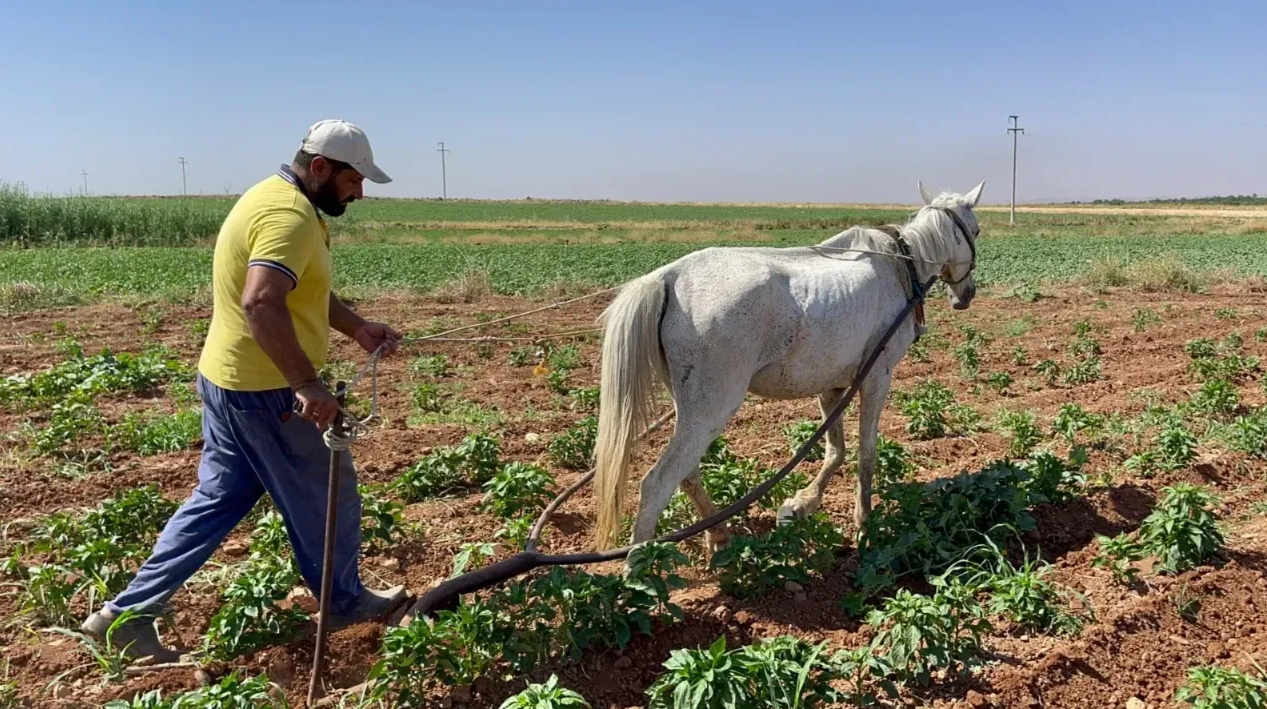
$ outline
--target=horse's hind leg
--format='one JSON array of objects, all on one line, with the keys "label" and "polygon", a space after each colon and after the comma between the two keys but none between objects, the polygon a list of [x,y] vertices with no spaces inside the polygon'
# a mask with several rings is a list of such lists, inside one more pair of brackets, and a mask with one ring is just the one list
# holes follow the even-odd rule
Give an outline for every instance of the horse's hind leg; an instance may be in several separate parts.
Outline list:
[{"label": "horse's hind leg", "polygon": [[[702,482],[702,478],[698,465],[694,472],[682,481],[680,487],[694,505],[699,520],[707,519],[719,511],[709,496]],[[706,543],[709,550],[715,552],[726,546],[728,542],[727,522],[723,521],[705,532]]]},{"label": "horse's hind leg", "polygon": [[[656,524],[660,514],[667,505],[675,489],[693,475],[698,479],[699,463],[709,446],[724,430],[726,424],[742,403],[745,392],[743,385],[732,387],[735,391],[721,391],[723,378],[708,378],[696,376],[695,381],[707,380],[712,389],[696,387],[690,389],[709,392],[704,398],[692,396],[693,392],[675,393],[677,404],[677,414],[674,434],[663,455],[641,482],[639,505],[632,541],[637,544],[654,538]],[[684,489],[696,504],[696,510],[715,509],[700,485],[697,489],[707,506],[703,509],[688,483]]]},{"label": "horse's hind leg", "polygon": [[[821,505],[823,496],[832,476],[842,467],[846,456],[843,417],[827,431],[824,461],[819,473],[811,484],[799,491],[783,503],[777,515],[778,524],[785,524],[794,518],[807,516],[815,512]],[[818,396],[824,420],[844,395],[845,389],[833,389]]]}]

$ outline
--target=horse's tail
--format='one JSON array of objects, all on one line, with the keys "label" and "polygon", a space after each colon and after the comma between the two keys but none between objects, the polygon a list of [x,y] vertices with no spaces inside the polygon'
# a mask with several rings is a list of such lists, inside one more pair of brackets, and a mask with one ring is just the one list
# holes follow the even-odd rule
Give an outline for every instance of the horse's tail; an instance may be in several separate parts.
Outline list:
[{"label": "horse's tail", "polygon": [[654,417],[654,398],[656,381],[667,382],[667,366],[662,353],[659,332],[659,325],[665,301],[665,278],[659,270],[627,283],[599,319],[604,324],[604,340],[602,349],[599,422],[595,450],[596,467],[595,490],[597,509],[595,544],[599,550],[611,548],[617,536],[623,507],[630,455],[635,439]]}]

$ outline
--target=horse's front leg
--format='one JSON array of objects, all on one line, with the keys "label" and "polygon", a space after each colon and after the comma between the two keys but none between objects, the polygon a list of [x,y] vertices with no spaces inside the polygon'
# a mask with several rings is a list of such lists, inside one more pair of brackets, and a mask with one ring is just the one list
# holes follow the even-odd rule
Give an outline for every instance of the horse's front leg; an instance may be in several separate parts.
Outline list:
[{"label": "horse's front leg", "polygon": [[[819,473],[811,483],[783,503],[779,510],[777,517],[778,524],[785,524],[794,518],[807,516],[814,513],[821,505],[823,496],[832,476],[843,466],[846,455],[843,418],[826,432],[826,440],[824,461]],[[844,389],[833,389],[818,396],[824,420],[844,395]]]},{"label": "horse's front leg", "polygon": [[873,477],[877,461],[878,427],[881,414],[890,389],[892,372],[887,370],[874,372],[864,384],[860,392],[858,485],[854,519],[857,530],[861,532],[864,523],[871,510],[871,497]]}]

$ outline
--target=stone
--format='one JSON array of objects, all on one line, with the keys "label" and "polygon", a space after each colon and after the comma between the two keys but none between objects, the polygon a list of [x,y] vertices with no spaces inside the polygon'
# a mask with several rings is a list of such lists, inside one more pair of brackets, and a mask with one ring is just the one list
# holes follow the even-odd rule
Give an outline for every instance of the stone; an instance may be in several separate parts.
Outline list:
[{"label": "stone", "polygon": [[287,599],[293,607],[299,608],[305,612],[310,614],[315,613],[319,610],[319,605],[316,599],[306,587],[298,586],[293,588],[287,595]]},{"label": "stone", "polygon": [[379,562],[379,566],[388,570],[398,570],[400,567],[400,560],[394,557],[388,557],[383,559]]},{"label": "stone", "polygon": [[625,655],[616,659],[613,665],[614,669],[625,669],[631,667],[633,663],[632,659],[629,656]]},{"label": "stone", "polygon": [[204,687],[210,685],[212,681],[210,674],[203,669],[199,669],[195,671],[194,676],[196,683],[200,686]]},{"label": "stone", "polygon": [[975,709],[982,709],[988,705],[988,702],[984,696],[975,690],[969,690],[966,696],[967,704]]},{"label": "stone", "polygon": [[1183,645],[1188,645],[1192,642],[1183,637],[1175,634],[1172,634],[1168,636],[1170,641],[1176,644]]},{"label": "stone", "polygon": [[794,593],[796,592],[803,591],[803,586],[797,582],[791,581],[787,581],[785,584],[785,589]]},{"label": "stone", "polygon": [[540,434],[535,432],[530,432],[525,435],[525,442],[530,444],[534,444],[540,442],[541,438]]},{"label": "stone", "polygon": [[232,540],[224,544],[222,548],[225,554],[235,557],[245,555],[249,549],[249,545],[245,542],[241,540]]},{"label": "stone", "polygon": [[1131,696],[1126,702],[1125,709],[1146,709],[1146,705],[1145,702],[1137,697]]},{"label": "stone", "polygon": [[70,696],[72,690],[70,686],[58,683],[52,690],[51,693],[54,699],[62,699]]},{"label": "stone", "polygon": [[798,591],[794,593],[794,600],[797,602],[806,602],[808,599],[807,594],[803,591]]},{"label": "stone", "polygon": [[734,617],[734,613],[727,606],[723,605],[714,609],[712,613],[713,617],[725,623],[730,622]]},{"label": "stone", "polygon": [[741,625],[747,625],[751,624],[753,620],[750,613],[744,609],[734,614],[734,620]]}]

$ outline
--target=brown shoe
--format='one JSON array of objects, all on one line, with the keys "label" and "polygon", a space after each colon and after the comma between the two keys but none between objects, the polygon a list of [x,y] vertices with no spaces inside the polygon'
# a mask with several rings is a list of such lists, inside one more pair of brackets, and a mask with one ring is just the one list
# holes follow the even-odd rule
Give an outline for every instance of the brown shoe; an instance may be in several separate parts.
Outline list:
[{"label": "brown shoe", "polygon": [[102,642],[109,642],[110,646],[122,652],[133,660],[145,657],[153,657],[155,663],[165,663],[179,661],[180,652],[163,646],[154,625],[154,618],[150,616],[137,616],[111,628],[118,618],[104,608],[90,615],[81,626],[81,630],[86,634]]},{"label": "brown shoe", "polygon": [[407,599],[407,590],[402,584],[382,591],[366,588],[353,608],[346,614],[331,614],[328,627],[332,630],[342,628],[359,623],[373,620],[393,611]]}]

